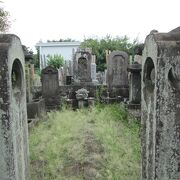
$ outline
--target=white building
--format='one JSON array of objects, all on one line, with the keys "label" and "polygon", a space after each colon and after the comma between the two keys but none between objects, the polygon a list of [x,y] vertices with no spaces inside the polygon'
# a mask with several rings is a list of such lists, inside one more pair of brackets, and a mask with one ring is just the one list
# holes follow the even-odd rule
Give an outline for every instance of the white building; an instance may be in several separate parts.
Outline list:
[{"label": "white building", "polygon": [[40,42],[36,44],[36,46],[39,50],[40,70],[46,67],[47,65],[47,56],[50,55],[62,55],[65,61],[73,60],[72,59],[73,52],[75,52],[80,45],[80,42],[48,42],[46,43]]}]

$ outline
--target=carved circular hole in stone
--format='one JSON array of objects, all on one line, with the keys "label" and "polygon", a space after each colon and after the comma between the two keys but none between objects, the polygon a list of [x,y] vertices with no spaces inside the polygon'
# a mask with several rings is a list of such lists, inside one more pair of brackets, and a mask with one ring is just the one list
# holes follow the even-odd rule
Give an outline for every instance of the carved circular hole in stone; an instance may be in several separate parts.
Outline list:
[{"label": "carved circular hole in stone", "polygon": [[144,75],[143,79],[145,84],[146,89],[147,87],[148,92],[152,92],[154,91],[155,83],[155,70],[153,61],[149,56],[146,60],[144,67],[144,73],[143,77]]},{"label": "carved circular hole in stone", "polygon": [[13,64],[12,69],[11,76],[12,88],[14,89],[21,90],[22,86],[22,67],[21,62],[17,59],[16,59]]},{"label": "carved circular hole in stone", "polygon": [[178,77],[178,76],[174,71],[172,67],[171,67],[168,73],[168,79],[172,87],[173,86],[175,89],[180,90],[180,77]]}]

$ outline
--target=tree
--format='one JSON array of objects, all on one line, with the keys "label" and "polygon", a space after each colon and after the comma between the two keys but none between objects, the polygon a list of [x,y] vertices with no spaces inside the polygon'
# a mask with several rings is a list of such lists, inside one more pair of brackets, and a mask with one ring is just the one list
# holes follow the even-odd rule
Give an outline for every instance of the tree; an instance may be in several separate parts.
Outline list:
[{"label": "tree", "polygon": [[122,37],[116,36],[118,37],[113,38],[109,35],[105,36],[107,37],[101,39],[93,38],[85,39],[81,44],[81,48],[87,48],[85,47],[92,48],[92,53],[97,56],[96,57],[97,71],[104,71],[104,70],[106,67],[106,50],[110,50],[111,51],[115,50],[119,50],[127,52],[129,55],[133,55],[133,50],[135,46],[136,44],[137,46],[137,40],[134,40],[133,44],[132,42],[131,44],[127,36]]},{"label": "tree", "polygon": [[25,56],[27,56],[31,57],[30,60],[31,58],[30,63],[34,64],[35,69],[36,68],[39,68],[39,49],[37,49],[37,54],[34,54],[33,50],[28,47],[24,45],[22,45],[22,46]]},{"label": "tree", "polygon": [[47,40],[47,42],[75,42],[75,40],[70,38],[68,38],[66,39],[53,40]]},{"label": "tree", "polygon": [[[5,32],[10,28],[10,24],[9,17],[10,17],[9,12],[5,11],[3,7],[0,7],[0,32]],[[1,4],[3,2],[1,1],[0,1]]]},{"label": "tree", "polygon": [[53,55],[55,56],[48,55],[48,65],[58,69],[63,66],[64,62],[64,58],[60,55]]}]

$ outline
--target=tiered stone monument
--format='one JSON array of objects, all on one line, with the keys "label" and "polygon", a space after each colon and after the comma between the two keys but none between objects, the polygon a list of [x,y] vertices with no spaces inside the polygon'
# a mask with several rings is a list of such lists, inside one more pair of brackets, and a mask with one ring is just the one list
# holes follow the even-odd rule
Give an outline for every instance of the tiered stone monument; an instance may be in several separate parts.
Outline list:
[{"label": "tiered stone monument", "polygon": [[24,61],[24,55],[21,44],[20,40],[17,36],[13,35],[5,35],[1,34],[0,37],[0,85],[0,179],[5,180],[29,180],[28,143],[28,131],[27,120],[26,97],[25,74]]},{"label": "tiered stone monument", "polygon": [[142,180],[180,180],[180,31],[176,30],[168,33],[158,33],[157,31],[153,31],[146,37],[144,51],[143,50],[142,73],[142,105],[141,103],[142,111],[142,138]]},{"label": "tiered stone monument", "polygon": [[116,96],[119,96],[128,97],[128,75],[127,71],[128,63],[128,55],[126,52],[120,51],[114,51],[108,55],[107,68],[107,83],[110,93],[110,95],[113,94]]},{"label": "tiered stone monument", "polygon": [[140,64],[136,62],[133,63],[128,66],[128,71],[130,72],[129,79],[129,107],[132,108],[140,108],[141,98],[141,64]]},{"label": "tiered stone monument", "polygon": [[137,45],[134,49],[134,58],[133,62],[128,65],[128,69],[127,69],[129,73],[128,77],[129,81],[129,97],[128,108],[133,109],[140,109],[141,99],[141,76],[142,64],[141,66],[142,60],[142,53],[144,46],[144,44],[139,44],[141,45]]}]

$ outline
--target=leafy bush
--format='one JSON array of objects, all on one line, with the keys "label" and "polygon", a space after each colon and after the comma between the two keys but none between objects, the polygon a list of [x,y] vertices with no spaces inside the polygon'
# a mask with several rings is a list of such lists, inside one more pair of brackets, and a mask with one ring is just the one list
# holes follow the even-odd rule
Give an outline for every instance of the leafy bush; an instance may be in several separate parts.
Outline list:
[{"label": "leafy bush", "polygon": [[64,58],[60,55],[56,55],[52,56],[53,55],[48,55],[48,65],[58,69],[63,66],[64,62]]}]

